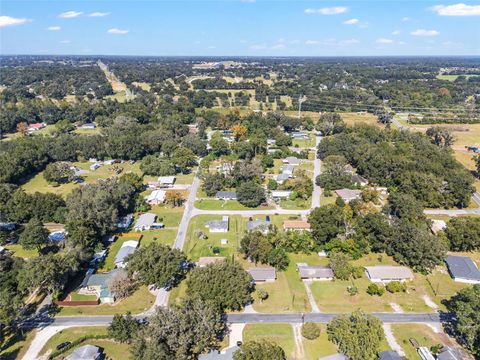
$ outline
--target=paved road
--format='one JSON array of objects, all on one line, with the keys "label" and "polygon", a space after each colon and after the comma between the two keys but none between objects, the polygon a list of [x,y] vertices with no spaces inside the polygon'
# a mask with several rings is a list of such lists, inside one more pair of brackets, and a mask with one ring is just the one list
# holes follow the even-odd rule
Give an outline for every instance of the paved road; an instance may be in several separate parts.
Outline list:
[{"label": "paved road", "polygon": [[[320,186],[316,185],[315,181],[317,177],[320,173],[321,168],[320,159],[317,158],[317,154],[315,152],[314,169],[314,174],[313,178],[314,186],[312,197],[312,209],[318,207],[320,207],[320,200],[321,190]],[[321,141],[321,137],[320,135],[316,135],[316,148],[318,148],[318,146]]]},{"label": "paved road", "polygon": [[[255,323],[301,323],[303,316],[303,321],[308,322],[327,323],[339,313],[300,313],[282,314],[252,313],[234,313],[227,315],[227,322],[232,324]],[[92,326],[107,325],[112,321],[113,316],[64,316],[60,317],[40,319],[25,325],[30,326],[41,327],[50,326]],[[372,313],[382,321],[386,323],[438,323],[449,318],[449,314],[429,313]],[[136,316],[139,318],[145,318],[145,316]]]},{"label": "paved road", "polygon": [[477,204],[477,208],[471,209],[432,209],[424,210],[424,214],[439,215],[455,216],[464,215],[480,215],[480,193],[476,192],[472,195],[472,200]]}]

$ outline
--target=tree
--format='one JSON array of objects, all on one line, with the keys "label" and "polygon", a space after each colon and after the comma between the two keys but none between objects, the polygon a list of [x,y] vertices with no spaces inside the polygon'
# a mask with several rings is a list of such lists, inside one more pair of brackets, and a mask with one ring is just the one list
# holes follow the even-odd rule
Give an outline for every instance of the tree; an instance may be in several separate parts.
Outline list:
[{"label": "tree", "polygon": [[319,245],[323,245],[334,238],[340,233],[344,232],[343,210],[335,204],[329,204],[315,209],[310,213],[308,221],[311,225],[313,238]]},{"label": "tree", "polygon": [[434,236],[426,227],[420,227],[405,221],[400,221],[396,226],[394,236],[387,251],[398,262],[411,267],[415,270],[424,274],[430,272],[434,267],[442,262],[445,257],[448,247],[446,243],[442,238]]},{"label": "tree", "polygon": [[147,175],[160,176],[168,176],[176,174],[175,164],[169,159],[151,155],[148,155],[143,158],[139,168]]},{"label": "tree", "polygon": [[241,310],[248,301],[251,301],[251,294],[253,290],[251,277],[239,264],[226,261],[220,263],[212,264],[202,268],[194,268],[187,279],[187,295],[193,299],[198,299],[209,304],[219,311],[234,310]]},{"label": "tree", "polygon": [[223,338],[227,330],[222,314],[203,302],[188,299],[181,304],[168,307],[157,307],[155,315],[149,317],[149,324],[140,330],[135,338],[131,351],[134,359],[141,360],[147,360],[170,359],[175,360],[192,359],[214,347],[218,346],[219,341]]},{"label": "tree", "polygon": [[286,360],[286,356],[284,350],[278,345],[270,342],[264,341],[248,341],[241,345],[239,349],[233,354],[233,360]]},{"label": "tree", "polygon": [[115,314],[111,323],[108,328],[108,335],[115,340],[124,343],[130,343],[133,338],[140,329],[140,325],[138,321],[132,316],[130,312],[126,312],[128,313],[124,316],[120,314]]},{"label": "tree", "polygon": [[480,249],[480,218],[470,217],[454,217],[449,220],[445,233],[450,244],[450,250],[455,251],[474,251]]},{"label": "tree", "polygon": [[49,232],[37,218],[32,218],[26,225],[24,229],[19,238],[19,242],[22,247],[27,250],[36,249],[39,251],[45,246],[48,241]]},{"label": "tree", "polygon": [[191,167],[195,165],[196,161],[196,159],[195,155],[192,150],[188,148],[182,147],[181,146],[176,148],[172,155],[172,161],[176,166],[182,173],[187,173]]},{"label": "tree", "polygon": [[391,123],[393,118],[393,114],[384,108],[376,111],[377,119],[378,117],[378,122],[387,126],[388,127]]},{"label": "tree", "polygon": [[172,207],[181,206],[185,200],[183,193],[181,191],[171,190],[166,192],[165,199],[165,203],[168,204],[172,205]]},{"label": "tree", "polygon": [[460,342],[474,355],[480,355],[480,285],[477,284],[461,290],[451,298],[445,302],[448,310],[452,313],[453,317],[452,327],[455,335]]},{"label": "tree", "polygon": [[269,295],[267,291],[263,288],[257,288],[256,291],[256,293],[258,297],[262,303],[267,299]]},{"label": "tree", "polygon": [[335,278],[342,280],[348,280],[352,272],[353,268],[350,262],[350,258],[348,255],[341,253],[334,252],[329,255],[330,262],[329,265],[332,270],[334,274]]},{"label": "tree", "polygon": [[245,206],[250,207],[256,207],[266,200],[264,189],[256,183],[252,181],[248,181],[239,185],[237,189],[237,198],[240,203]]},{"label": "tree", "polygon": [[410,222],[423,221],[425,218],[423,211],[423,207],[422,203],[409,194],[401,193],[392,193],[389,197],[388,212],[389,214],[398,218],[403,219]]},{"label": "tree", "polygon": [[244,140],[246,137],[248,131],[247,127],[239,123],[238,123],[234,125],[230,128],[230,129],[233,133],[235,140],[235,141]]},{"label": "tree", "polygon": [[383,214],[377,213],[368,213],[363,216],[357,218],[354,228],[355,238],[359,240],[364,239],[367,241],[372,251],[377,252],[385,252],[393,237],[393,229]]},{"label": "tree", "polygon": [[338,113],[323,113],[320,118],[316,126],[316,129],[321,132],[325,136],[331,135],[345,131],[346,125]]},{"label": "tree", "polygon": [[366,293],[372,296],[374,295],[381,296],[385,293],[385,289],[383,286],[379,286],[379,285],[375,283],[371,283],[367,288]]},{"label": "tree", "polygon": [[213,136],[211,140],[210,139],[210,144],[211,150],[215,157],[219,157],[223,155],[227,155],[230,153],[230,149],[228,143],[220,136]]},{"label": "tree", "polygon": [[58,183],[56,184],[67,183],[73,181],[74,177],[74,171],[70,168],[70,164],[66,162],[58,162],[54,163],[48,164],[43,174],[46,181],[50,183]]},{"label": "tree", "polygon": [[406,284],[399,281],[390,281],[386,286],[386,290],[390,292],[390,293],[405,292],[406,292],[407,287]]},{"label": "tree", "polygon": [[371,315],[363,313],[360,309],[350,314],[341,315],[336,317],[329,322],[327,326],[327,331],[329,340],[337,344],[341,352],[348,358],[354,360],[372,360],[377,358],[377,353],[379,350],[380,344],[384,338],[384,334],[381,321],[377,318]]},{"label": "tree", "polygon": [[123,299],[129,296],[135,287],[135,283],[132,278],[128,277],[127,273],[121,270],[111,277],[107,283],[108,288],[111,293],[115,295],[115,297],[119,299]]},{"label": "tree", "polygon": [[283,133],[279,133],[275,138],[275,145],[281,147],[287,146],[291,146],[293,141],[291,136],[287,134]]},{"label": "tree", "polygon": [[427,129],[426,134],[431,140],[432,143],[438,146],[445,148],[452,147],[450,146],[454,144],[455,138],[452,133],[448,128],[438,126],[434,126]]},{"label": "tree", "polygon": [[25,122],[19,122],[16,127],[16,131],[23,136],[29,135],[28,134],[28,124]]},{"label": "tree", "polygon": [[317,324],[311,322],[307,322],[302,325],[301,329],[301,333],[303,337],[310,340],[314,340],[318,338],[321,334],[321,330]]},{"label": "tree", "polygon": [[476,169],[476,174],[477,178],[480,178],[480,155],[476,155],[478,156],[474,156],[473,159],[475,163]]},{"label": "tree", "polygon": [[223,190],[225,186],[226,180],[224,175],[219,173],[208,173],[203,177],[203,181],[202,188],[209,197],[213,197],[219,191]]},{"label": "tree", "polygon": [[20,287],[18,280],[18,275],[24,264],[23,259],[12,256],[4,253],[5,254],[0,254],[0,339],[2,340],[3,330],[6,326],[13,325],[15,320],[18,320],[24,312],[23,310],[24,304],[23,300],[26,294],[25,290]]},{"label": "tree", "polygon": [[173,249],[168,246],[156,243],[152,243],[146,247],[137,250],[126,259],[127,264],[126,268],[129,275],[131,276],[135,274],[140,283],[147,285],[153,284],[158,288],[175,286],[184,278],[187,271],[186,262],[186,256],[179,249]]}]

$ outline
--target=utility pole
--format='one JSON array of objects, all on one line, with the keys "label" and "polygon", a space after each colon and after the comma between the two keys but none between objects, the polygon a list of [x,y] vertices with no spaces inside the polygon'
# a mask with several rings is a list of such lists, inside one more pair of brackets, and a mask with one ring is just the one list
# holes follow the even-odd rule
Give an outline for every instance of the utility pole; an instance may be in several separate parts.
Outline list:
[{"label": "utility pole", "polygon": [[301,106],[303,101],[303,97],[301,93],[299,97],[299,102],[298,117],[300,120],[301,116]]}]

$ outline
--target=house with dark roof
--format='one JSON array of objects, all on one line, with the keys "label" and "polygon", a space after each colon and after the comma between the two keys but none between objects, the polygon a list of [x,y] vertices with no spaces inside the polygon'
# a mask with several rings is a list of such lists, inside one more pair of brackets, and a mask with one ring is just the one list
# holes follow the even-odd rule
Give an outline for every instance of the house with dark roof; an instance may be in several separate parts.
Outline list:
[{"label": "house with dark roof", "polygon": [[402,358],[397,352],[393,351],[384,351],[378,354],[379,358],[379,360],[402,360]]},{"label": "house with dark roof", "polygon": [[457,256],[449,255],[445,260],[446,265],[450,274],[454,281],[459,282],[473,284],[480,284],[480,272],[475,264],[469,257],[465,256]]},{"label": "house with dark roof", "polygon": [[96,346],[92,345],[85,345],[75,349],[70,355],[65,358],[65,360],[96,360],[101,358],[102,354],[102,352],[100,348]]},{"label": "house with dark roof", "polygon": [[217,199],[224,200],[235,200],[237,199],[237,195],[235,191],[218,191],[215,196]]},{"label": "house with dark roof", "polygon": [[267,267],[265,268],[252,268],[248,269],[248,271],[252,277],[254,282],[256,283],[261,282],[272,282],[276,280],[276,272],[275,268],[271,267]]}]

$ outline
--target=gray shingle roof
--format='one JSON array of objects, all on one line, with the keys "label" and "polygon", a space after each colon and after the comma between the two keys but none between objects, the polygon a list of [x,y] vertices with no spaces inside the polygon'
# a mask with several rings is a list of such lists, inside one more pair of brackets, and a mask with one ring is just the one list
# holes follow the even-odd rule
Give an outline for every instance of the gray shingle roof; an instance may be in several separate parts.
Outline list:
[{"label": "gray shingle roof", "polygon": [[298,266],[298,270],[301,278],[303,279],[320,278],[333,278],[333,272],[331,268],[322,266]]},{"label": "gray shingle roof", "polygon": [[94,360],[99,358],[100,354],[100,350],[98,347],[91,345],[85,345],[83,346],[78,348],[73,351],[72,354],[66,357],[66,360]]},{"label": "gray shingle roof", "polygon": [[236,192],[230,191],[220,191],[216,193],[216,198],[234,199],[238,198],[237,197]]},{"label": "gray shingle roof", "polygon": [[445,260],[450,273],[452,277],[457,278],[469,280],[480,281],[480,272],[473,261],[469,257],[463,256],[455,256],[449,255]]},{"label": "gray shingle roof", "polygon": [[140,215],[137,221],[136,220],[135,228],[138,228],[151,227],[155,221],[156,217],[156,215],[152,213],[145,213],[141,215]]},{"label": "gray shingle roof", "polygon": [[247,224],[247,230],[250,231],[257,230],[262,231],[267,231],[271,223],[267,221],[261,220],[255,220],[253,221],[248,221]]},{"label": "gray shingle roof", "polygon": [[223,230],[228,231],[229,227],[229,221],[223,220],[211,220],[206,223],[207,227],[211,230]]},{"label": "gray shingle roof", "polygon": [[252,277],[254,281],[258,281],[275,280],[276,278],[276,273],[275,268],[274,268],[268,267],[270,268],[252,268],[248,269],[248,271]]},{"label": "gray shingle roof", "polygon": [[397,352],[393,351],[384,351],[379,354],[379,360],[402,360],[402,359],[398,354]]}]

